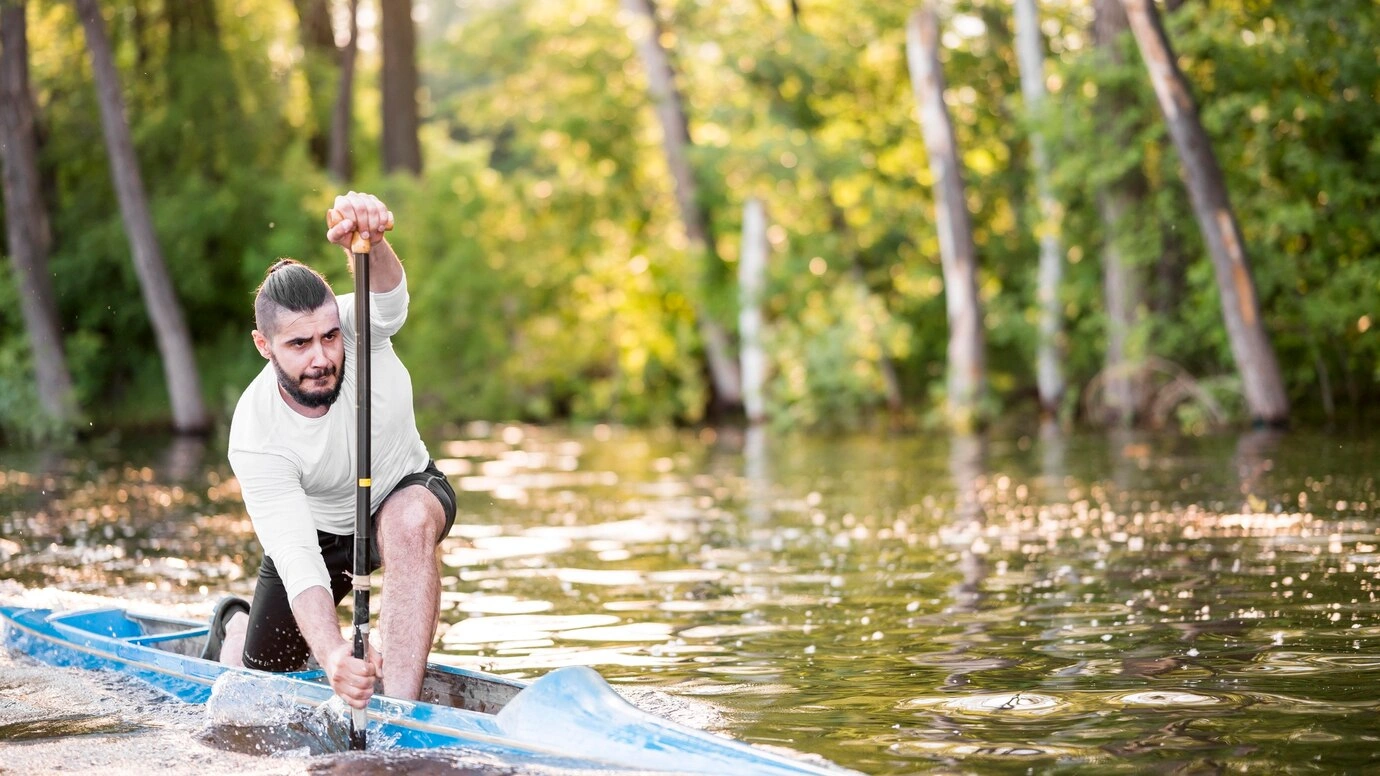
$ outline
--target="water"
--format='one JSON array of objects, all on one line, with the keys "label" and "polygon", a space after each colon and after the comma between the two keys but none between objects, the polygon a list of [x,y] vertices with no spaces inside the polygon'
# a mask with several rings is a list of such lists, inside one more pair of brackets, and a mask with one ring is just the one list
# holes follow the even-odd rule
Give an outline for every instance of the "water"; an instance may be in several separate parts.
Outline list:
[{"label": "water", "polygon": [[[1380,761],[1380,609],[1374,596],[1380,553],[1375,439],[1259,432],[1227,437],[1001,435],[980,439],[933,436],[801,438],[731,431],[644,432],[602,427],[578,431],[478,425],[434,440],[431,449],[460,492],[460,516],[444,547],[443,613],[433,659],[529,679],[562,664],[592,665],[635,702],[689,724],[824,757],[867,773],[1066,773],[1365,772]],[[0,602],[69,607],[116,599],[148,612],[204,618],[221,592],[250,595],[259,554],[220,447],[109,440],[63,455],[5,453],[0,460]],[[115,676],[38,668],[16,657],[0,657],[0,773],[57,771],[259,773],[513,773],[515,767],[459,752],[327,754],[286,724],[247,734]]]}]

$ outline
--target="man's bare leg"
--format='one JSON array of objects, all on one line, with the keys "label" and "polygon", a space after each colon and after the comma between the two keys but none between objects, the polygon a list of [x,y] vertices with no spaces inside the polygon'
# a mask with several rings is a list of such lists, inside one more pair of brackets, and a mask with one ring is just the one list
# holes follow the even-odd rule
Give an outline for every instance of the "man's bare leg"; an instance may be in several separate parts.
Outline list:
[{"label": "man's bare leg", "polygon": [[383,634],[384,692],[393,697],[415,700],[419,696],[427,657],[433,644],[438,620],[440,587],[438,557],[438,544],[446,515],[438,499],[423,486],[413,485],[391,494],[378,513],[378,545],[382,556],[384,601],[381,606],[380,625]]},{"label": "man's bare leg", "polygon": [[221,664],[234,667],[243,667],[243,653],[249,621],[249,615],[243,612],[236,612],[226,624],[225,629],[225,636],[223,640],[219,660]]}]

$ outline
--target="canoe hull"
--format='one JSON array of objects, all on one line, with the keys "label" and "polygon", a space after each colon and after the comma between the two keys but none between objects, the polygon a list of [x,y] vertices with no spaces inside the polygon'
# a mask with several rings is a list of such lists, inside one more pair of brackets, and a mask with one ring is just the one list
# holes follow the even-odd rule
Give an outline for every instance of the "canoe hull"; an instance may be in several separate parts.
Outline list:
[{"label": "canoe hull", "polygon": [[[490,754],[508,762],[541,763],[561,767],[674,771],[680,773],[750,774],[836,774],[848,772],[801,760],[677,724],[635,708],[621,697],[592,669],[581,667],[560,668],[530,683],[464,669],[429,664],[422,697],[436,702],[402,700],[376,695],[369,705],[371,740],[386,741],[390,748],[460,747]],[[252,681],[255,693],[267,693],[284,703],[315,709],[334,696],[321,670],[275,674],[223,666],[197,657],[207,636],[205,623],[131,615],[120,608],[56,613],[49,610],[0,607],[0,644],[51,665],[114,670],[139,679],[188,703],[207,703],[217,682]]]}]

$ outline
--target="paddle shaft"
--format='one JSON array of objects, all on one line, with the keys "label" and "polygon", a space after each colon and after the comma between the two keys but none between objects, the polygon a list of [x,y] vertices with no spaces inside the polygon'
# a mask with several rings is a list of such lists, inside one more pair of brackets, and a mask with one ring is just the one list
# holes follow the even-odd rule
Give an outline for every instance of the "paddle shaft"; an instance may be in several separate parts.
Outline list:
[{"label": "paddle shaft", "polygon": [[[369,627],[369,520],[371,512],[371,390],[369,290],[370,243],[356,235],[352,249],[355,268],[355,320],[357,351],[356,360],[357,464],[356,511],[353,560],[353,650],[355,659],[366,659]],[[351,749],[365,750],[367,717],[364,709],[355,709],[352,714],[350,735]]]},{"label": "paddle shaft", "polygon": [[[356,491],[356,513],[353,554],[353,654],[356,659],[367,659],[369,624],[369,550],[371,503],[371,368],[370,360],[371,334],[369,303],[370,242],[355,231],[351,246],[355,278],[356,382],[357,448],[356,455],[357,482]],[[366,746],[367,713],[365,709],[351,708],[350,744],[351,750],[364,750]],[[333,209],[327,216],[332,227],[342,219]]]}]

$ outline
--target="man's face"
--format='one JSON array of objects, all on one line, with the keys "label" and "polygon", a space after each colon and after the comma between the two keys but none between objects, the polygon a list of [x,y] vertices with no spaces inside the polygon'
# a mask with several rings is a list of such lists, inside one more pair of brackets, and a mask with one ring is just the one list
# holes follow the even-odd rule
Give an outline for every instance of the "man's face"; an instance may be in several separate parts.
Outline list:
[{"label": "man's face", "polygon": [[337,399],[343,384],[345,353],[343,337],[341,333],[338,306],[333,299],[313,311],[304,314],[285,310],[279,313],[271,340],[257,330],[253,332],[254,341],[261,354],[273,363],[280,386],[292,401],[309,410],[326,409]]}]

